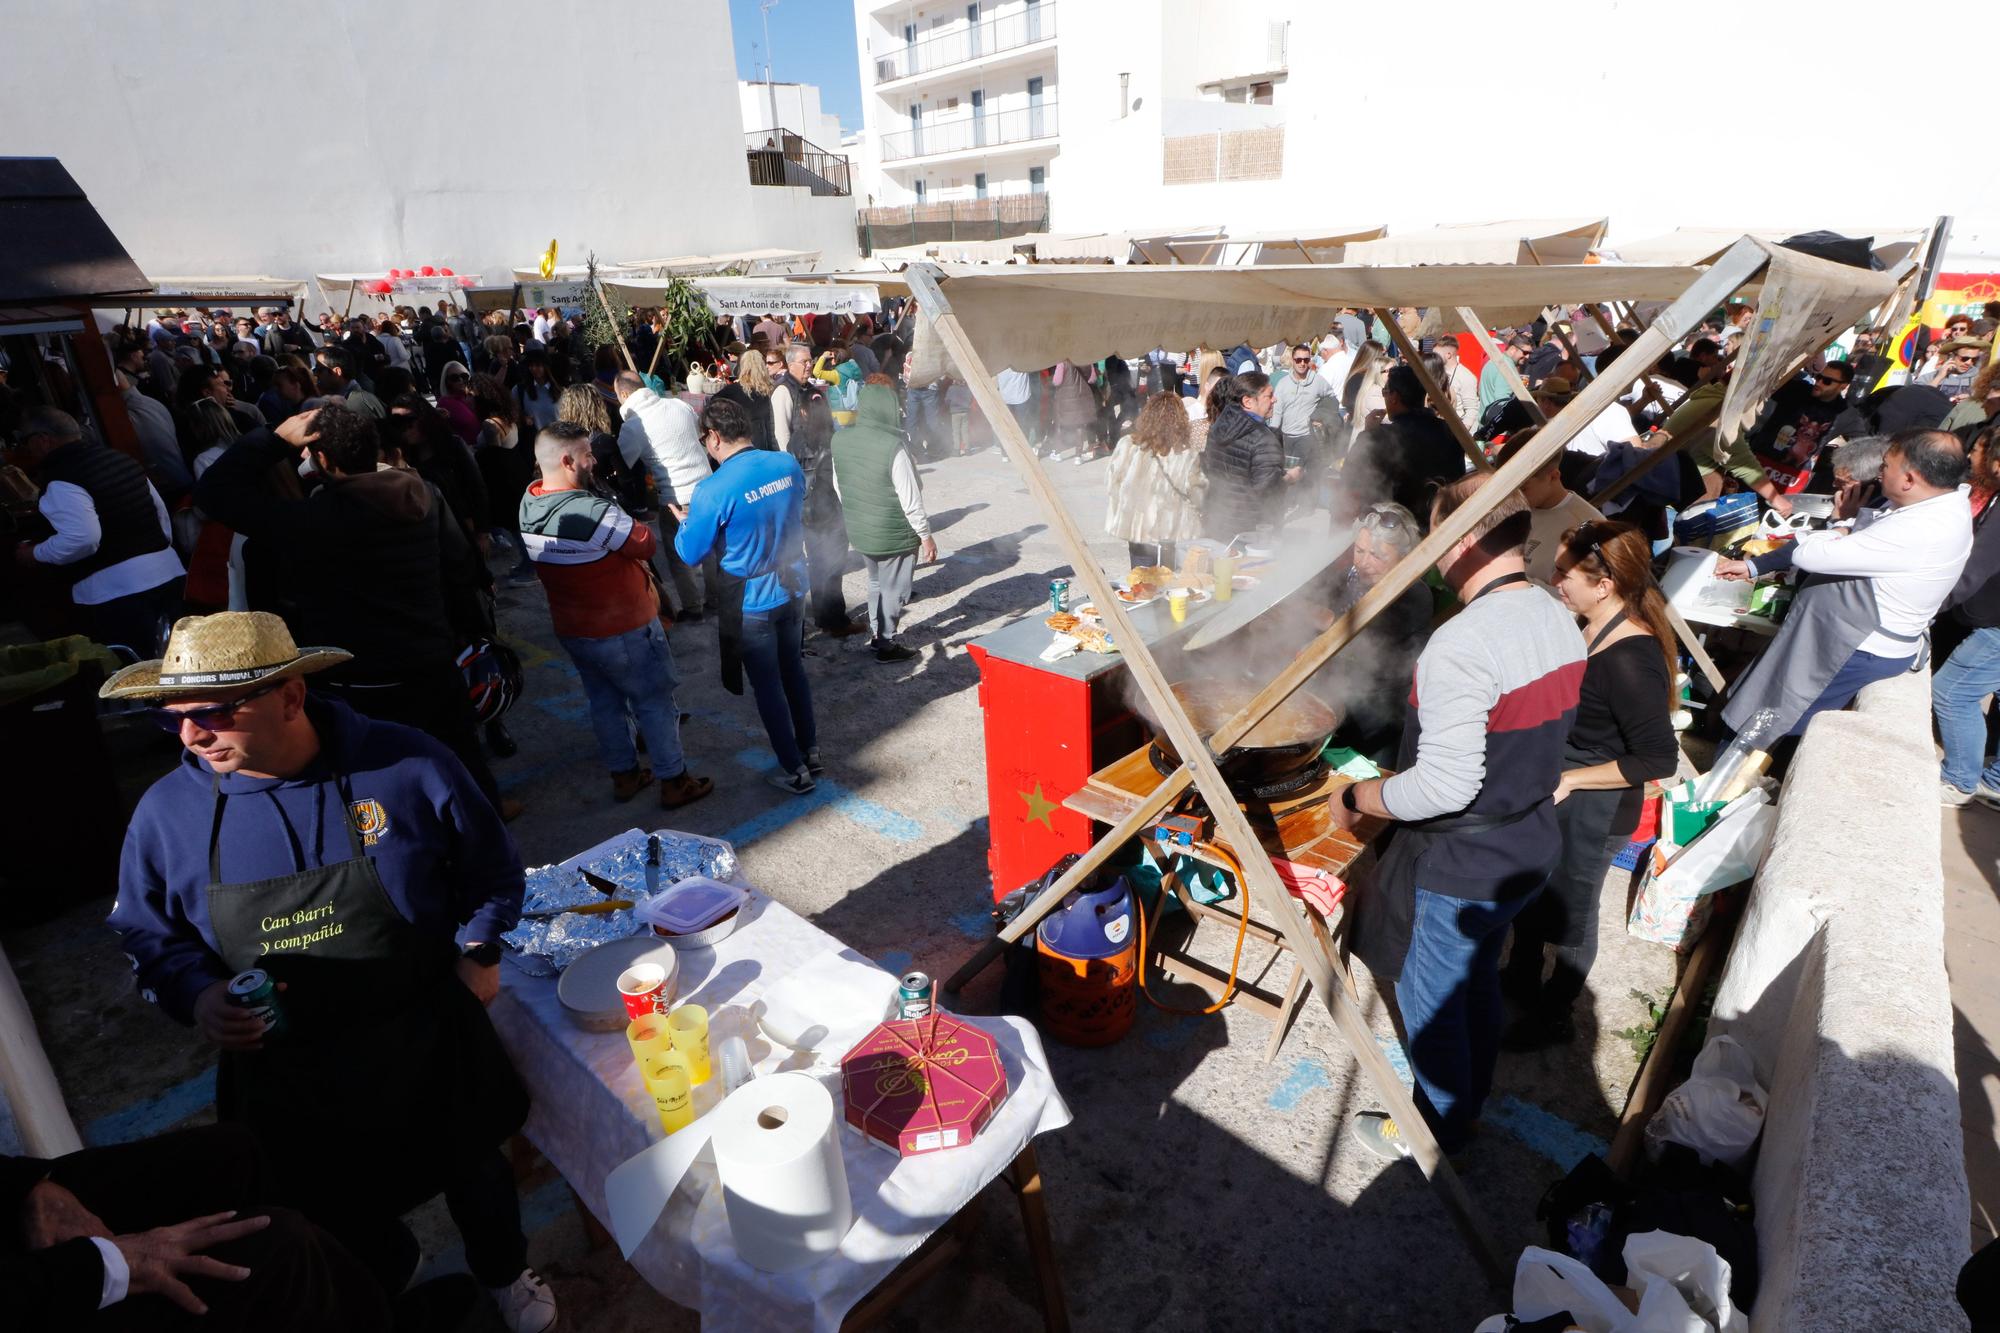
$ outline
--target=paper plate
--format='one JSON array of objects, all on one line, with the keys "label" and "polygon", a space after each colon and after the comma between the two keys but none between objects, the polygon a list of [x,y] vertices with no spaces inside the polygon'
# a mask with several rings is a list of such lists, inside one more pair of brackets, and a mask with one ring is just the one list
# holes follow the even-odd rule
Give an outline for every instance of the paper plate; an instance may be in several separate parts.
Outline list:
[{"label": "paper plate", "polygon": [[642,934],[611,941],[587,951],[565,970],[558,984],[558,997],[568,1018],[586,1031],[622,1031],[628,1020],[616,980],[625,970],[643,961],[662,967],[667,973],[666,995],[670,1001],[678,995],[678,954],[665,940]]},{"label": "paper plate", "polygon": [[897,978],[872,965],[830,951],[815,958],[771,986],[753,1008],[763,1034],[778,1045],[795,1050],[843,1052],[893,1012],[898,994]]}]

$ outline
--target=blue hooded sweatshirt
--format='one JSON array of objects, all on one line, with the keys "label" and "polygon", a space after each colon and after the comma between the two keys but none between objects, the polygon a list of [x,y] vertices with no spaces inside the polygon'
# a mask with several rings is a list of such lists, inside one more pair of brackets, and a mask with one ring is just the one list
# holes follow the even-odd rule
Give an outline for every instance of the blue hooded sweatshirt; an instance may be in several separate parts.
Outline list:
[{"label": "blue hooded sweatshirt", "polygon": [[[504,824],[460,763],[441,743],[414,728],[368,719],[340,703],[308,695],[307,713],[321,736],[322,751],[298,776],[279,780],[226,774],[218,782],[227,799],[218,841],[223,882],[251,882],[347,860],[351,856],[333,764],[346,776],[353,799],[380,826],[363,840],[394,909],[419,928],[448,940],[468,922],[467,939],[493,942],[518,922],[525,879],[520,856]],[[109,918],[134,966],[142,996],[184,1023],[192,1022],[194,1000],[208,985],[234,975],[219,954],[206,904],[209,835],[214,809],[211,770],[198,756],[184,749],[179,767],[153,784],[134,810],[123,847],[118,898]]]}]

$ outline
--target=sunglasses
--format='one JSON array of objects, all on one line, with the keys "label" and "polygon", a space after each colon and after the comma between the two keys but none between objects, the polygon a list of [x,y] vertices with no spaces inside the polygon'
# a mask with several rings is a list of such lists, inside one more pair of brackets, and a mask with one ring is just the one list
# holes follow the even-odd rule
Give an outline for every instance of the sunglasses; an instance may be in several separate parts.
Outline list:
[{"label": "sunglasses", "polygon": [[1576,529],[1568,544],[1571,551],[1575,552],[1580,550],[1595,556],[1603,568],[1609,570],[1609,563],[1593,522],[1585,522]]},{"label": "sunglasses", "polygon": [[1383,510],[1379,507],[1372,507],[1360,517],[1358,526],[1363,529],[1379,529],[1392,532],[1401,530],[1408,525],[1396,512]]},{"label": "sunglasses", "polygon": [[146,710],[150,719],[163,730],[175,734],[180,734],[184,722],[192,720],[199,730],[214,732],[229,728],[235,720],[236,713],[245,705],[258,698],[276,691],[284,684],[284,678],[280,678],[228,702],[185,711],[178,711],[157,707]]}]

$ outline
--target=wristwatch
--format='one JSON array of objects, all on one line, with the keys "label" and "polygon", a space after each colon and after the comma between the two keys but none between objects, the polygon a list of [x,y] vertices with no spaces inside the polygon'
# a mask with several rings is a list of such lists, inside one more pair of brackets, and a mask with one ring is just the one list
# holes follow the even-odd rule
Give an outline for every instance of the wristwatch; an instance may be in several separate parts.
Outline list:
[{"label": "wristwatch", "polygon": [[502,946],[494,941],[467,946],[462,952],[461,957],[469,960],[482,967],[492,967],[498,964],[502,955]]},{"label": "wristwatch", "polygon": [[1353,813],[1360,813],[1355,800],[1356,785],[1351,782],[1341,788],[1340,795],[1340,801],[1344,808]]}]

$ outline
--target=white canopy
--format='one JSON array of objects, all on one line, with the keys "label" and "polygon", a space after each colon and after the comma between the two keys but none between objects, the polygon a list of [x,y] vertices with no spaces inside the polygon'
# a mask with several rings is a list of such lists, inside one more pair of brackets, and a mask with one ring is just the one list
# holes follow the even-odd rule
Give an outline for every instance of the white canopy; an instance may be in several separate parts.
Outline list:
[{"label": "white canopy", "polygon": [[1428,265],[1388,267],[1348,263],[1339,265],[1264,265],[1241,267],[1179,265],[946,267],[946,291],[982,359],[990,366],[1043,367],[1064,359],[1087,362],[1113,352],[1133,357],[1154,349],[1225,348],[1245,341],[1256,347],[1325,330],[1337,307],[1471,307],[1491,321],[1524,311],[1529,318],[1545,305],[1614,300],[1673,300],[1701,273],[1695,268],[1595,264],[1558,266]]},{"label": "white canopy", "polygon": [[[260,275],[248,276],[228,275],[224,276],[183,276],[161,277],[153,279],[155,292],[162,300],[158,305],[178,308],[187,306],[230,307],[287,302],[303,306],[307,281]],[[275,298],[269,302],[248,302],[244,298],[260,296]]]},{"label": "white canopy", "polygon": [[1355,242],[1347,247],[1345,259],[1348,263],[1379,265],[1468,264],[1499,265],[1573,265],[1583,263],[1588,252],[1600,245],[1609,221],[1604,218],[1562,218],[1554,219],[1519,219],[1482,223],[1441,226],[1431,231],[1387,236],[1380,239]]},{"label": "white canopy", "polygon": [[1343,263],[1348,245],[1385,236],[1386,226],[1379,225],[1252,232],[1231,232],[1210,238],[1173,237],[1157,244],[1168,256],[1159,262],[1224,265],[1266,264],[1275,265]]},{"label": "white canopy", "polygon": [[[1802,227],[1737,229],[1683,228],[1653,236],[1615,242],[1608,250],[1620,261],[1636,264],[1708,264],[1744,234],[1762,241],[1775,242],[1816,228]],[[1841,234],[1872,237],[1873,252],[1885,267],[1893,267],[1912,254],[1923,242],[1929,228],[1903,226],[1886,228],[1848,229]]]}]

